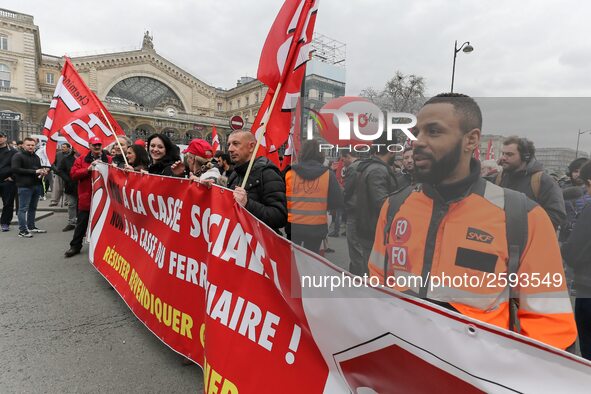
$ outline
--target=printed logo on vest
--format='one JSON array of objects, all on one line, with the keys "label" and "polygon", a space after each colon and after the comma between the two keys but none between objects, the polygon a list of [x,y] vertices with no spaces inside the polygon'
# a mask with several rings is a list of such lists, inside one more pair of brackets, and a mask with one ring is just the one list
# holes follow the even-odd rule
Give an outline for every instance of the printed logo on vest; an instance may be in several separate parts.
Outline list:
[{"label": "printed logo on vest", "polygon": [[469,240],[490,244],[491,244],[494,239],[494,237],[485,231],[470,227],[469,227],[467,231],[466,239]]}]

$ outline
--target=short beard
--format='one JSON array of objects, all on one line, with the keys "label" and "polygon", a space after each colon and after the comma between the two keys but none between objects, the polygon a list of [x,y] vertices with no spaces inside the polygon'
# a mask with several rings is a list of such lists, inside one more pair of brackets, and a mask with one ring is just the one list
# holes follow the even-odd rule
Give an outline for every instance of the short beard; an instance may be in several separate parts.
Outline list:
[{"label": "short beard", "polygon": [[502,166],[503,170],[503,172],[511,174],[512,173],[516,172],[519,168],[519,166],[516,166],[510,165],[506,167]]},{"label": "short beard", "polygon": [[414,170],[414,174],[418,182],[436,185],[447,179],[452,172],[456,169],[460,161],[462,149],[461,139],[452,150],[439,160],[435,160],[432,156],[427,154],[418,148],[414,151],[418,154],[430,157],[431,164],[430,168],[427,172],[423,172],[415,165]]}]

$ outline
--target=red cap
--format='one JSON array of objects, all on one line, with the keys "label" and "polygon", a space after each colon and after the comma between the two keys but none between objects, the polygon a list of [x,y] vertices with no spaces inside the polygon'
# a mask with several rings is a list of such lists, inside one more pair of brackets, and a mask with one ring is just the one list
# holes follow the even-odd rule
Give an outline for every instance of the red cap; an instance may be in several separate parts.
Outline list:
[{"label": "red cap", "polygon": [[102,145],[102,143],[101,139],[95,136],[96,137],[91,137],[89,140],[89,145],[93,145],[100,144]]},{"label": "red cap", "polygon": [[145,147],[145,141],[141,139],[137,139],[134,143],[134,145],[138,145],[144,147]]},{"label": "red cap", "polygon": [[212,146],[206,141],[202,139],[193,139],[190,143],[188,147],[182,153],[190,153],[207,159],[212,158],[214,154]]}]

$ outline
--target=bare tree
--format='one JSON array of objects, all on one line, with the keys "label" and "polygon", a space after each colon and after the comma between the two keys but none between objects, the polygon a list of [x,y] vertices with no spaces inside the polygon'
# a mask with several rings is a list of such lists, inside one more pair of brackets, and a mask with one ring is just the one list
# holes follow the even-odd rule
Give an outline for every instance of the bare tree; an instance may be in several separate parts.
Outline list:
[{"label": "bare tree", "polygon": [[361,91],[360,96],[367,98],[384,110],[400,112],[416,113],[424,103],[425,99],[424,94],[425,89],[424,78],[412,74],[406,75],[397,70],[394,77],[387,82],[383,90],[379,92],[373,88],[369,87]]}]

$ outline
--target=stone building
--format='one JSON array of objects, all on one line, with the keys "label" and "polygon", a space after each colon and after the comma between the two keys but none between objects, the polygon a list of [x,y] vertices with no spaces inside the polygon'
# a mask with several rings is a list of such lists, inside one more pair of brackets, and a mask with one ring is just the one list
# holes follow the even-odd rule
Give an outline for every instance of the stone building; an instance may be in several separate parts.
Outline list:
[{"label": "stone building", "polygon": [[[210,139],[213,124],[217,128],[223,143],[229,130],[229,118],[234,115],[242,115],[248,127],[253,120],[268,88],[255,79],[246,77],[239,79],[235,88],[226,90],[210,86],[158,54],[149,32],[145,32],[141,48],[137,50],[71,58],[72,63],[87,84],[103,102],[126,133],[133,138],[145,137],[154,132],[162,132],[170,135],[176,143],[186,143],[192,138],[198,137]],[[18,139],[28,135],[41,133],[50,102],[64,62],[64,58],[42,53],[39,31],[31,15],[0,9],[0,127],[9,132],[12,139]]]},{"label": "stone building", "polygon": [[[129,51],[71,58],[72,63],[87,84],[105,105],[125,132],[133,139],[146,137],[155,132],[167,133],[176,143],[183,144],[196,137],[210,139],[213,125],[215,125],[223,145],[230,131],[229,120],[234,115],[243,116],[247,129],[251,126],[267,91],[267,87],[252,77],[241,77],[233,88],[227,90],[210,86],[158,54],[149,31],[145,32],[141,48]],[[12,139],[21,139],[26,135],[41,134],[50,102],[64,62],[64,58],[42,53],[39,31],[32,16],[0,8],[0,127],[9,133]],[[336,74],[339,78],[326,73],[326,65],[310,66],[315,70],[306,78],[307,94],[319,104],[333,97],[345,95],[344,68]],[[321,36],[319,43],[325,47],[325,37]],[[323,62],[322,58],[315,56],[317,60]]]}]

